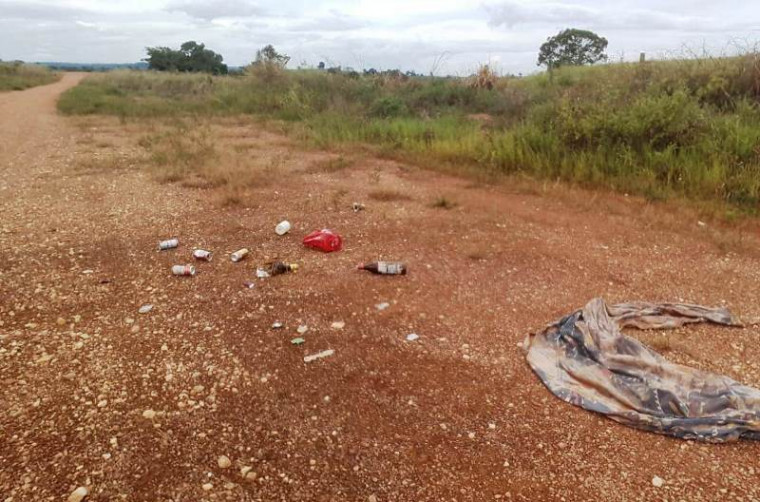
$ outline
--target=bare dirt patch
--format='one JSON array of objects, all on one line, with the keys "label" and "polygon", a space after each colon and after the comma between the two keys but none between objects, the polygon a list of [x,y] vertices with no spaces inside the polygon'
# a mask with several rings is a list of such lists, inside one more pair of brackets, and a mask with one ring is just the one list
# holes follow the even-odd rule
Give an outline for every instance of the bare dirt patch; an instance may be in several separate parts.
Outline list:
[{"label": "bare dirt patch", "polygon": [[[528,332],[600,295],[610,300],[675,300],[729,306],[740,314],[758,316],[760,268],[757,227],[725,228],[699,225],[693,213],[630,198],[545,185],[534,188],[479,184],[371,158],[359,158],[345,168],[308,169],[335,154],[302,151],[287,140],[244,120],[206,124],[214,153],[172,182],[160,179],[160,168],[140,139],[170,131],[173,126],[91,119],[81,123],[54,115],[55,96],[78,77],[67,74],[61,83],[0,99],[0,211],[0,299],[0,493],[15,500],[64,500],[77,486],[88,486],[91,500],[378,500],[702,500],[759,498],[760,445],[748,442],[717,447],[686,442],[632,430],[559,401],[546,391],[528,368],[518,344]],[[672,360],[724,373],[752,386],[760,385],[758,329],[727,330],[701,326],[675,332],[667,343],[656,333],[638,334],[646,342],[666,349]],[[327,256],[300,246],[302,235],[327,226],[345,237],[345,250]],[[354,270],[356,263],[381,258],[406,260],[411,271],[404,277],[377,277]],[[194,246],[212,250],[216,256],[192,278],[172,277],[170,265],[189,262]],[[254,267],[274,258],[300,263],[300,271],[257,282]],[[156,252],[158,240],[177,236],[181,244],[176,251]],[[233,265],[226,256],[242,246],[252,250],[248,259]],[[451,212],[430,206],[443,193],[458,204]],[[294,223],[291,233],[278,238],[273,226],[284,218]],[[334,355],[306,364],[302,357],[329,348]],[[291,345],[299,325],[308,325],[304,346]],[[365,202],[365,211],[353,212],[353,201]],[[661,488],[651,485],[654,475],[666,480]],[[147,302],[154,306],[146,315],[137,312]],[[725,237],[725,247],[716,242],[712,232]],[[408,333],[420,334],[416,342],[405,341]],[[232,466],[219,466],[222,454]]]}]

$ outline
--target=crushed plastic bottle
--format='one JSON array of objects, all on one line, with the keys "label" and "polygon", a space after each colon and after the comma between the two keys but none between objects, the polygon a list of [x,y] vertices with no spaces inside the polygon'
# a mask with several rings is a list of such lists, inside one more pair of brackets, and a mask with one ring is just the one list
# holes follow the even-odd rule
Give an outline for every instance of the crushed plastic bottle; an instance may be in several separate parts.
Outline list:
[{"label": "crushed plastic bottle", "polygon": [[316,231],[309,234],[304,238],[303,243],[306,246],[326,252],[338,251],[342,249],[342,239],[339,235],[328,229],[324,229]]}]

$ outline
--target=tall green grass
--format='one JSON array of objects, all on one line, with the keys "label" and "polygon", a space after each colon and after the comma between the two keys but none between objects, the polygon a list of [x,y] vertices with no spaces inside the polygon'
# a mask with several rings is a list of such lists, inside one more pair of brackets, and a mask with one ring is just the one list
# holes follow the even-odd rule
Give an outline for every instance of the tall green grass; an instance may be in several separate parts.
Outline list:
[{"label": "tall green grass", "polygon": [[750,213],[758,212],[760,201],[760,61],[755,54],[734,58],[625,64],[566,69],[526,78],[502,78],[490,89],[477,88],[465,79],[334,74],[315,71],[271,72],[234,77],[123,72],[92,76],[64,95],[58,104],[62,112],[71,114],[104,113],[130,117],[251,114],[282,121],[292,133],[317,146],[371,144],[382,154],[448,170],[474,169],[493,174],[521,173],[540,178],[560,179],[587,186],[602,186],[659,200],[672,196],[725,203]]},{"label": "tall green grass", "polygon": [[59,76],[48,69],[44,67],[15,62],[9,63],[0,62],[0,91],[21,90],[32,87],[51,83],[57,81]]}]

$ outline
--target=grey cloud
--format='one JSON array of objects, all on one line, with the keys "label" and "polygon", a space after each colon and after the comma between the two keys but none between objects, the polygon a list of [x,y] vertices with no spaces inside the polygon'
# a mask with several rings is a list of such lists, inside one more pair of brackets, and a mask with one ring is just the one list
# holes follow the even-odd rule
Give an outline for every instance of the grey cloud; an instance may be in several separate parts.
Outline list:
[{"label": "grey cloud", "polygon": [[85,10],[63,6],[45,4],[34,2],[15,1],[0,0],[0,20],[62,20],[73,19],[79,16],[91,13]]},{"label": "grey cloud", "polygon": [[489,25],[493,27],[504,26],[510,28],[520,24],[535,23],[587,23],[595,20],[599,15],[598,11],[581,5],[570,5],[555,3],[526,3],[514,1],[506,1],[498,4],[485,5],[485,9],[489,15]]},{"label": "grey cloud", "polygon": [[321,32],[336,32],[352,30],[368,26],[367,22],[348,16],[342,15],[336,12],[331,12],[331,16],[324,16],[295,24],[286,28],[287,31],[298,32],[310,32],[314,31]]},{"label": "grey cloud", "polygon": [[[725,16],[718,19],[707,10],[692,9],[670,10],[653,8],[645,9],[636,7],[625,8],[618,5],[599,8],[586,6],[580,3],[571,4],[551,2],[534,2],[528,3],[517,0],[508,0],[495,4],[488,4],[484,7],[489,16],[488,24],[492,27],[514,28],[518,25],[551,25],[556,28],[559,23],[564,27],[576,26],[596,29],[645,31],[672,30],[683,33],[696,32],[719,32],[731,30],[749,29],[754,23],[741,20],[732,20]],[[681,11],[702,13],[702,15],[685,15]]]},{"label": "grey cloud", "polygon": [[174,0],[167,5],[164,9],[170,12],[180,12],[197,19],[208,21],[215,19],[226,18],[234,18],[249,17],[263,14],[264,10],[255,3],[247,0]]}]

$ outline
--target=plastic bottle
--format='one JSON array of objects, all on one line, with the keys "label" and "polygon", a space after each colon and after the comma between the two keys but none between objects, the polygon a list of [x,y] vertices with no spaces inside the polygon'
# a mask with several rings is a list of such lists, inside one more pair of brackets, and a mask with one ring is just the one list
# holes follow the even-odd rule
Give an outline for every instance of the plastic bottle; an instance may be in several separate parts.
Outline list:
[{"label": "plastic bottle", "polygon": [[357,265],[357,269],[370,271],[375,274],[388,275],[407,275],[407,268],[405,264],[401,262],[395,262],[379,261]]}]

